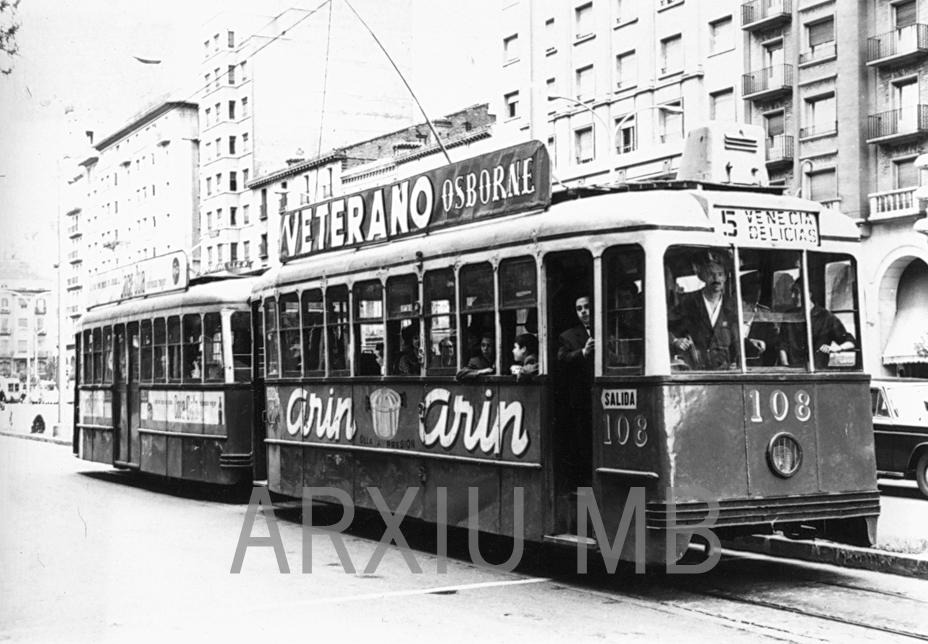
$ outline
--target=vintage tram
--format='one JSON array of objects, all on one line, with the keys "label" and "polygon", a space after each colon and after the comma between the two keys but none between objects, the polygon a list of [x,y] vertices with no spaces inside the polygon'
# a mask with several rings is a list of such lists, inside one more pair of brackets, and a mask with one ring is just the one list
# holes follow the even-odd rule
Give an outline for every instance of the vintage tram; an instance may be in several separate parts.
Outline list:
[{"label": "vintage tram", "polygon": [[[377,487],[394,509],[410,488],[420,488],[406,516],[437,522],[439,494],[447,494],[447,522],[463,526],[475,511],[482,531],[513,536],[515,489],[524,490],[525,538],[576,542],[587,518],[577,512],[577,489],[590,486],[608,538],[616,534],[636,490],[643,491],[648,561],[675,560],[685,552],[693,531],[675,530],[668,546],[667,528],[699,524],[711,513],[714,532],[727,537],[778,530],[795,537],[819,536],[860,546],[873,544],[879,508],[866,377],[861,371],[859,289],[855,270],[860,237],[852,221],[835,211],[761,185],[766,183],[762,132],[749,126],[713,124],[691,133],[676,181],[573,190],[551,197],[547,152],[537,141],[478,157],[393,184],[285,212],[281,234],[282,266],[257,279],[252,300],[262,345],[267,414],[267,469],[270,491],[299,498],[305,485],[340,488],[360,507],[375,508],[368,488]],[[538,339],[538,374],[516,378],[514,343],[527,336]],[[642,533],[628,531],[622,558],[633,559]],[[578,311],[583,297],[591,313],[585,325]],[[836,338],[822,336],[822,325],[845,332]],[[478,505],[470,508],[468,488],[477,488]],[[569,347],[573,331],[584,343]]]},{"label": "vintage tram", "polygon": [[[255,465],[254,429],[261,426],[261,392],[253,386],[251,313],[247,302],[254,279],[238,278],[187,283],[186,257],[181,251],[143,261],[123,271],[103,273],[90,288],[94,305],[81,319],[75,342],[78,359],[73,450],[83,459],[170,478],[226,485],[252,482]],[[258,459],[259,476],[263,474],[263,458]]]}]

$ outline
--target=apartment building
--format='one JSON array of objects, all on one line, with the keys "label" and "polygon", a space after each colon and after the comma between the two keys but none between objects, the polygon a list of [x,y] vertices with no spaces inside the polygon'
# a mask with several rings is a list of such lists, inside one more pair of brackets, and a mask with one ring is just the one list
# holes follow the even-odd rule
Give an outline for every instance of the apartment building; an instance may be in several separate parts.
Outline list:
[{"label": "apartment building", "polygon": [[0,376],[25,378],[27,373],[32,379],[47,379],[50,375],[47,370],[49,363],[57,354],[57,310],[55,296],[50,283],[32,276],[24,263],[13,260],[2,260],[0,264],[0,341]]},{"label": "apartment building", "polygon": [[684,132],[706,120],[730,120],[762,125],[766,133],[767,169],[771,184],[810,197],[857,220],[865,244],[859,273],[865,290],[863,344],[865,369],[878,376],[926,375],[928,339],[910,320],[928,320],[928,252],[926,237],[913,229],[925,211],[914,192],[926,180],[915,159],[928,150],[928,28],[928,0],[752,0],[503,0],[498,22],[501,70],[496,107],[503,136],[518,135],[547,142],[557,179],[569,186],[673,177],[679,162]]},{"label": "apartment building", "polygon": [[[223,13],[203,25],[199,122],[201,160],[199,174],[200,196],[199,218],[203,272],[258,270],[269,265],[268,236],[277,233],[268,223],[268,196],[257,202],[246,186],[256,177],[283,166],[322,156],[322,152],[412,123],[412,97],[364,27],[344,4],[332,3],[317,11],[290,9],[276,17]],[[377,35],[390,38],[391,54],[401,66],[407,61],[410,24],[403,3],[381,3],[365,0],[355,6]]]}]

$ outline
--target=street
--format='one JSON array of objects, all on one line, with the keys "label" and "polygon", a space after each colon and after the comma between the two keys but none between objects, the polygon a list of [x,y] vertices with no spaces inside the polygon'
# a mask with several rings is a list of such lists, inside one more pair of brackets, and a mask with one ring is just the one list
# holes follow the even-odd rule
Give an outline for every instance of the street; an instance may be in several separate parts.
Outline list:
[{"label": "street", "polygon": [[[374,574],[363,574],[384,529],[368,517],[344,541],[358,574],[345,574],[331,539],[317,535],[313,540],[312,573],[301,574],[301,528],[298,511],[279,512],[277,521],[291,573],[280,575],[272,548],[249,547],[240,574],[229,574],[247,508],[245,493],[180,492],[178,487],[74,459],[66,446],[0,436],[0,503],[5,525],[0,537],[0,639],[19,641],[74,641],[253,640],[260,636],[290,634],[312,639],[368,634],[378,641],[408,641],[411,636],[439,636],[444,640],[633,641],[766,642],[884,642],[928,638],[928,585],[925,581],[752,556],[725,556],[712,572],[698,576],[634,575],[630,572],[575,574],[575,552],[528,547],[522,564],[512,575],[479,568],[463,558],[467,548],[453,544],[446,574],[437,574],[433,529],[402,526],[423,574],[412,574],[396,546],[390,546]],[[325,509],[316,511],[313,520],[328,523],[338,518]],[[255,523],[254,537],[269,534],[260,515]],[[887,507],[920,499],[890,499]]]}]

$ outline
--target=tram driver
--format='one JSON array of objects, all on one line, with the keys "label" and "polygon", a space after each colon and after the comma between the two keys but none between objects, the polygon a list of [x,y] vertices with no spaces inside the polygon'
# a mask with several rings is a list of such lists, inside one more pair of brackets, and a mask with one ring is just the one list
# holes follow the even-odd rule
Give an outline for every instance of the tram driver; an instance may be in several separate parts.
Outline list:
[{"label": "tram driver", "polygon": [[693,370],[726,370],[734,368],[740,363],[740,337],[738,322],[737,303],[725,291],[730,276],[724,260],[719,254],[708,252],[694,264],[697,277],[705,284],[700,291],[681,294],[678,306],[668,315],[668,321],[671,351],[676,363],[685,363],[686,367]]}]

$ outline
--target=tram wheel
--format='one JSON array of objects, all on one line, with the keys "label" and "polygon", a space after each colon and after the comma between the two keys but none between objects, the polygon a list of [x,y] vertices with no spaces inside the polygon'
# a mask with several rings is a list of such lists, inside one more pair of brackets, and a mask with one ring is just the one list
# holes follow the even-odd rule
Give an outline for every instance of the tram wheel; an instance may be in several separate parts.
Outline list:
[{"label": "tram wheel", "polygon": [[928,497],[928,451],[924,451],[920,457],[916,466],[916,480],[920,491],[923,496]]}]

